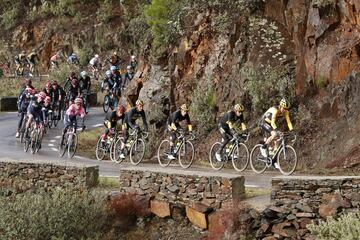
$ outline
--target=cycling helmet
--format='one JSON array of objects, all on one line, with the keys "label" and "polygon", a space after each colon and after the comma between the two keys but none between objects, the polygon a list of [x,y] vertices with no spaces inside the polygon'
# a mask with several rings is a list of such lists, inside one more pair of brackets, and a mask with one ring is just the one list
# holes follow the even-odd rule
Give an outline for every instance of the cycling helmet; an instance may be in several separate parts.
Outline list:
[{"label": "cycling helmet", "polygon": [[237,111],[241,112],[244,111],[244,108],[242,104],[237,104],[234,106],[234,110]]},{"label": "cycling helmet", "polygon": [[58,84],[56,80],[55,81],[54,80],[52,84],[53,86],[56,85],[57,87]]},{"label": "cycling helmet", "polygon": [[289,109],[290,105],[290,103],[284,98],[282,98],[280,102],[280,106],[284,108],[285,109]]},{"label": "cycling helmet", "polygon": [[124,114],[125,110],[125,107],[121,105],[119,105],[117,109],[117,112],[120,114]]},{"label": "cycling helmet", "polygon": [[71,56],[75,56],[76,58],[76,54],[74,53],[72,53]]},{"label": "cycling helmet", "polygon": [[180,108],[182,111],[188,112],[189,110],[189,109],[186,104],[182,104]]},{"label": "cycling helmet", "polygon": [[131,66],[129,64],[126,69],[129,70],[131,69]]},{"label": "cycling helmet", "polygon": [[77,85],[77,79],[72,79],[71,84],[73,85]]},{"label": "cycling helmet", "polygon": [[32,95],[36,94],[35,93],[35,90],[31,88],[27,87],[25,90],[27,94]]},{"label": "cycling helmet", "polygon": [[99,55],[97,54],[95,54],[95,58],[99,58]]},{"label": "cycling helmet", "polygon": [[132,60],[135,60],[135,56],[133,54],[131,57]]},{"label": "cycling helmet", "polygon": [[46,93],[42,92],[41,91],[38,95],[38,98],[42,99],[42,100],[46,98]]},{"label": "cycling helmet", "polygon": [[144,106],[144,102],[141,100],[137,100],[136,102],[136,106]]},{"label": "cycling helmet", "polygon": [[115,66],[111,66],[110,69],[112,71],[116,71],[117,69],[117,67]]},{"label": "cycling helmet", "polygon": [[50,96],[46,96],[45,98],[45,102],[49,103],[51,100]]},{"label": "cycling helmet", "polygon": [[83,99],[79,97],[78,96],[75,100],[75,104],[79,104],[82,105],[83,103]]},{"label": "cycling helmet", "polygon": [[113,51],[113,55],[117,55],[117,54],[116,50],[114,53]]},{"label": "cycling helmet", "polygon": [[83,78],[85,78],[87,76],[87,72],[85,71],[83,71],[80,73]]},{"label": "cycling helmet", "polygon": [[105,74],[106,74],[107,77],[111,77],[112,74],[110,70],[107,70]]}]

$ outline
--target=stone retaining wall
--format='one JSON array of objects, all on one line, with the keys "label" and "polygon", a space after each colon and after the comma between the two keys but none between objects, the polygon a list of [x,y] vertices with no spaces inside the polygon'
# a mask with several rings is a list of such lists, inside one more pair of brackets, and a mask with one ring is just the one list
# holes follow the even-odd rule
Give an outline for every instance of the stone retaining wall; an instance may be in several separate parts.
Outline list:
[{"label": "stone retaining wall", "polygon": [[208,207],[215,209],[220,208],[223,203],[235,200],[241,200],[244,196],[245,192],[244,181],[244,177],[233,175],[228,177],[214,176],[203,176],[199,171],[198,175],[194,175],[194,171],[189,174],[176,174],[161,172],[126,170],[121,170],[120,179],[122,190],[126,192],[136,192],[140,195],[149,195],[157,200],[167,201],[173,203],[188,204],[192,202],[200,203]]},{"label": "stone retaining wall", "polygon": [[65,188],[66,187],[77,188],[81,189],[96,186],[98,182],[99,171],[98,166],[88,166],[72,164],[56,164],[41,162],[30,162],[2,159],[0,161],[0,194],[7,195],[17,194],[27,192],[49,191],[54,188],[59,187]]}]

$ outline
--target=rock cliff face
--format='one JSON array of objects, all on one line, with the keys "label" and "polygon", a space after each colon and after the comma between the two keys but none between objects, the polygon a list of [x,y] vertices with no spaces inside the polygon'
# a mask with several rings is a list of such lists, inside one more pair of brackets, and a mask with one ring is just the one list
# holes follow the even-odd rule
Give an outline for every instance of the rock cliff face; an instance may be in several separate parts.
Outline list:
[{"label": "rock cliff face", "polygon": [[[170,112],[183,103],[191,103],[192,113],[201,99],[208,109],[207,116],[208,122],[194,121],[197,128],[203,128],[205,124],[216,128],[216,119],[236,102],[243,102],[247,111],[246,116],[250,126],[254,125],[262,112],[278,101],[279,96],[287,96],[293,103],[292,113],[296,128],[300,130],[301,140],[298,148],[304,167],[311,167],[316,163],[341,155],[356,145],[356,135],[354,131],[359,130],[359,111],[356,107],[360,93],[359,85],[360,55],[360,0],[266,0],[258,2],[257,10],[252,13],[233,19],[224,26],[221,21],[226,13],[213,9],[198,12],[187,20],[187,27],[192,30],[186,32],[175,47],[171,46],[162,56],[155,59],[149,55],[151,46],[143,45],[138,49],[128,50],[130,39],[123,36],[128,20],[123,16],[124,8],[119,8],[117,12],[118,16],[108,24],[98,24],[93,13],[78,25],[74,24],[61,29],[52,27],[54,19],[38,20],[35,24],[18,26],[12,36],[15,48],[26,48],[39,47],[42,59],[48,59],[55,51],[62,49],[68,52],[75,51],[89,45],[101,52],[100,42],[106,39],[107,45],[119,50],[125,57],[134,51],[140,55],[140,64],[135,79],[128,88],[125,94],[128,101],[133,103],[139,96],[145,100],[153,130],[158,133]],[[216,130],[205,133],[199,142],[199,146],[206,146],[217,137]],[[209,150],[201,147],[198,152],[204,153]],[[340,149],[335,146],[339,144],[345,145]],[[94,11],[97,6],[90,6]],[[44,60],[43,67],[47,64]]]}]

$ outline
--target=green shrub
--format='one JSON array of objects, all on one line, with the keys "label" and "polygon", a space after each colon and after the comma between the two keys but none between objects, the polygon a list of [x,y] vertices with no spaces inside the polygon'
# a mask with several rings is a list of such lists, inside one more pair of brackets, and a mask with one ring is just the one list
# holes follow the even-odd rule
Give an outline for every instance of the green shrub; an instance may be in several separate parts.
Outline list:
[{"label": "green shrub", "polygon": [[96,14],[97,14],[97,18],[100,22],[107,23],[114,17],[114,13],[113,9],[112,2],[111,0],[104,0],[100,3],[100,7],[98,10]]},{"label": "green shrub", "polygon": [[59,69],[54,70],[50,71],[49,76],[50,74],[50,80],[56,80],[61,86],[65,86],[64,85],[68,77],[70,72],[73,71],[78,72],[76,71],[74,66],[71,66],[65,63],[60,63],[59,65]]},{"label": "green shrub", "polygon": [[102,231],[105,227],[107,218],[106,196],[86,191],[81,193],[71,190],[56,190],[52,193],[30,194],[19,195],[12,199],[1,197],[0,202],[1,206],[0,211],[0,238],[4,240],[18,239],[16,240],[29,239],[91,239],[100,238]]},{"label": "green shrub", "polygon": [[311,232],[311,234],[315,235],[316,239],[321,240],[339,240],[337,239],[355,240],[360,239],[360,213],[349,213],[341,215],[338,219],[328,218],[327,221],[320,221],[319,225],[314,224],[308,225],[308,228]]},{"label": "green shrub", "polygon": [[240,71],[243,79],[246,79],[245,84],[245,89],[249,91],[252,99],[252,106],[253,110],[257,110],[257,114],[262,113],[266,110],[272,105],[276,105],[282,97],[286,97],[290,103],[293,103],[295,99],[295,82],[294,75],[291,69],[293,69],[287,65],[285,66],[281,66],[275,67],[267,66],[263,68],[259,67],[253,67],[247,66],[242,68]]},{"label": "green shrub", "polygon": [[199,134],[205,134],[209,132],[214,128],[216,124],[216,120],[214,112],[215,112],[217,106],[216,97],[216,92],[213,85],[212,80],[208,79],[204,82],[198,84],[194,92],[192,102],[190,108],[190,113],[192,117],[198,126]]},{"label": "green shrub", "polygon": [[315,81],[315,85],[319,88],[325,88],[328,84],[328,80],[327,78],[323,76],[319,76]]},{"label": "green shrub", "polygon": [[7,9],[2,12],[1,17],[1,22],[3,26],[4,26],[6,30],[13,28],[18,22],[20,15],[21,8],[20,5],[21,4],[15,3]]},{"label": "green shrub", "polygon": [[89,62],[94,54],[94,53],[93,49],[87,46],[86,46],[81,49],[79,49],[78,53],[80,65],[82,66],[86,66],[90,63]]}]

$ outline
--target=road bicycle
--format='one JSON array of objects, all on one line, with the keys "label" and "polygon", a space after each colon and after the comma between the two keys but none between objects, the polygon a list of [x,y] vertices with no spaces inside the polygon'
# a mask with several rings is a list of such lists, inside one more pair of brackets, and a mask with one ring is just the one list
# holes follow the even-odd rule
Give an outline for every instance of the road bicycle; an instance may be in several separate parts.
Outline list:
[{"label": "road bicycle", "polygon": [[113,161],[117,163],[121,163],[124,159],[125,158],[120,158],[121,153],[122,153],[126,156],[130,156],[130,162],[134,165],[138,165],[143,159],[145,154],[146,148],[146,144],[145,142],[148,138],[149,134],[150,133],[139,130],[135,130],[129,135],[129,139],[125,145],[124,149],[121,149],[121,145],[122,146],[124,142],[124,138],[123,137],[119,137],[115,144],[113,155]]},{"label": "road bicycle", "polygon": [[221,170],[230,159],[235,170],[240,172],[244,171],[247,167],[249,162],[249,152],[248,148],[245,143],[248,141],[250,134],[248,133],[243,133],[241,134],[234,134],[229,142],[224,148],[220,154],[220,159],[216,159],[216,153],[219,153],[221,148],[222,144],[221,142],[216,142],[211,146],[209,154],[209,158],[210,164],[214,170]]},{"label": "road bicycle", "polygon": [[[72,123],[68,128],[64,136],[64,138],[65,139],[61,140],[59,147],[59,153],[60,157],[63,157],[66,151],[67,151],[68,158],[72,158],[75,155],[77,147],[78,137],[76,133],[75,132],[75,122],[72,122]],[[82,126],[82,131],[86,130],[85,129],[84,123]]]},{"label": "road bicycle", "polygon": [[30,148],[32,154],[34,154],[38,152],[41,147],[42,140],[44,132],[44,127],[43,123],[38,121],[39,120],[35,120],[31,125],[31,129],[28,130],[28,135],[30,136],[25,136],[24,143],[24,150],[26,153],[29,149]]},{"label": "road bicycle", "polygon": [[254,172],[260,174],[277,162],[279,167],[279,171],[284,175],[288,175],[292,174],[295,170],[297,165],[297,154],[295,150],[292,145],[286,144],[290,137],[291,138],[290,142],[295,143],[297,138],[295,134],[285,133],[279,132],[279,138],[274,141],[279,141],[280,145],[276,151],[272,154],[267,154],[268,156],[262,154],[261,151],[262,144],[258,144],[254,146],[250,154],[250,166]]},{"label": "road bicycle", "polygon": [[172,153],[171,150],[170,142],[168,139],[164,139],[160,144],[158,148],[157,156],[160,166],[165,167],[169,166],[173,159],[171,156],[178,158],[179,163],[182,168],[189,168],[193,162],[195,153],[194,147],[192,142],[195,138],[195,135],[192,133],[188,135],[185,131],[179,131],[180,134],[174,144],[173,151]]},{"label": "road bicycle", "polygon": [[25,114],[25,115],[22,122],[22,125],[21,125],[19,133],[20,133],[20,137],[19,135],[20,141],[22,143],[24,143],[25,135],[26,128],[26,124],[28,120],[28,117],[26,113]]},{"label": "road bicycle", "polygon": [[106,86],[104,92],[105,90],[106,95],[104,97],[103,106],[103,110],[106,114],[108,111],[110,107],[113,111],[116,106],[117,106],[117,102],[118,100],[113,91],[114,90],[110,90],[108,86]]},{"label": "road bicycle", "polygon": [[100,161],[104,159],[106,155],[109,155],[111,161],[115,162],[114,159],[114,150],[116,142],[119,139],[120,135],[119,135],[117,130],[115,129],[110,129],[107,138],[103,140],[102,136],[99,137],[96,148],[96,159]]}]

